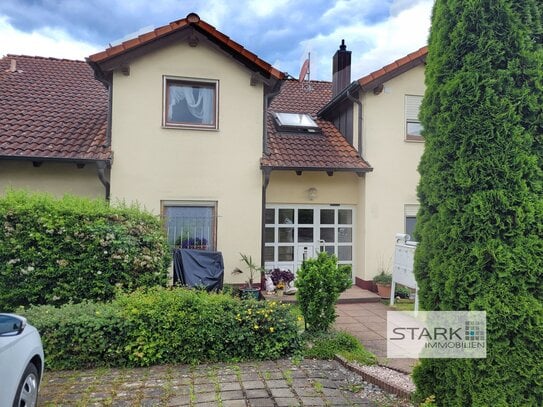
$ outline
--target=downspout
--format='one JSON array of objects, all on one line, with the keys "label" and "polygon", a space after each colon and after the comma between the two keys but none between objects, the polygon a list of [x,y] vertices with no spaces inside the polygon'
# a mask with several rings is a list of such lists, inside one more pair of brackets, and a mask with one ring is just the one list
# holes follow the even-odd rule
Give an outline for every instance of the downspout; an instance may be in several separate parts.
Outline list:
[{"label": "downspout", "polygon": [[279,94],[282,86],[284,82],[283,80],[278,80],[274,85],[272,89],[271,88],[271,93],[269,93],[264,96],[263,115],[263,151],[264,155],[268,156],[269,154],[267,143],[267,130],[268,108],[270,103],[273,98]]},{"label": "downspout", "polygon": [[106,175],[106,170],[108,166],[108,161],[98,161],[96,162],[98,175],[100,181],[103,185],[105,189],[105,198],[109,203],[110,197],[110,183]]},{"label": "downspout", "polygon": [[[266,194],[267,188],[269,184],[270,176],[272,170],[269,166],[262,169],[263,173],[262,196],[262,205],[261,228],[261,266],[264,270],[265,264],[264,258],[265,252],[265,222],[266,200]],[[264,275],[261,275],[261,291],[265,285]]]},{"label": "downspout", "polygon": [[[111,146],[112,120],[112,99],[113,95],[112,88],[112,78],[107,79],[98,64],[87,61],[94,71],[95,75],[94,74],[95,79],[101,82],[108,90],[108,109],[107,116],[106,139],[102,147],[107,148]],[[105,197],[106,201],[110,202],[110,183],[106,175],[106,169],[111,165],[111,161],[96,161],[99,180],[105,188]]]},{"label": "downspout", "polygon": [[358,147],[358,151],[361,158],[362,156],[362,126],[363,122],[362,113],[362,104],[358,99],[353,97],[350,93],[350,89],[347,89],[346,95],[348,99],[352,102],[356,103],[358,106],[358,114],[357,112],[358,120],[357,133]]},{"label": "downspout", "polygon": [[[265,264],[264,258],[265,248],[265,225],[266,197],[266,193],[270,178],[271,168],[266,167],[262,169],[263,173],[261,212],[261,267],[264,268]],[[267,130],[268,108],[273,98],[279,94],[284,81],[282,80],[278,80],[271,89],[270,93],[264,95],[263,116],[263,154],[269,157],[269,152],[267,143],[268,135]],[[263,288],[264,280],[263,274],[261,277],[261,289]]]}]

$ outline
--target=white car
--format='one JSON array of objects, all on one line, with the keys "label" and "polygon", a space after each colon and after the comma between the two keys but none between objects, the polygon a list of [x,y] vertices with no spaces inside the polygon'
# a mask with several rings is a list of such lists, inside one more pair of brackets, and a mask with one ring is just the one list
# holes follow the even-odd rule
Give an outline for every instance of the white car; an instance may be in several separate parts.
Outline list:
[{"label": "white car", "polygon": [[39,385],[43,375],[44,363],[44,353],[39,333],[36,328],[28,324],[25,318],[14,314],[0,314],[0,406],[37,406]]}]

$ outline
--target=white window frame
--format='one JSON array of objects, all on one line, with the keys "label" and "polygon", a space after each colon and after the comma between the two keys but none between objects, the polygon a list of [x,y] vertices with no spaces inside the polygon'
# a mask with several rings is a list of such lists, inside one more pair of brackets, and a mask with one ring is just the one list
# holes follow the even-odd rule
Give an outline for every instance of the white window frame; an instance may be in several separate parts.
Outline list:
[{"label": "white window frame", "polygon": [[409,124],[416,124],[420,125],[419,115],[420,111],[420,107],[423,97],[424,96],[418,95],[405,95],[405,137],[404,135],[406,141],[424,141],[422,135],[418,134],[409,134]]},{"label": "white window frame", "polygon": [[[166,128],[181,129],[204,130],[219,130],[219,80],[198,78],[182,77],[163,75],[163,94],[162,117],[162,127]],[[205,124],[178,122],[168,121],[168,89],[169,83],[176,83],[174,82],[190,85],[192,84],[197,85],[214,86],[213,110],[214,118],[213,124]]]},{"label": "white window frame", "polygon": [[[276,267],[289,269],[294,268],[290,271],[297,273],[297,263],[300,263],[298,248],[305,245],[312,246],[319,250],[321,249],[320,236],[316,235],[322,227],[326,227],[334,228],[334,242],[324,243],[323,247],[334,247],[334,253],[338,253],[339,247],[347,246],[351,246],[351,260],[339,260],[338,264],[350,265],[352,274],[353,282],[355,277],[357,249],[357,232],[356,206],[352,205],[330,205],[320,204],[316,205],[302,204],[267,204],[266,209],[275,210],[275,220],[273,224],[265,223],[265,228],[274,228],[274,242],[264,242],[264,247],[274,247],[274,261],[265,261],[266,269],[272,264]],[[293,242],[279,242],[279,228],[289,226],[289,224],[283,224],[279,223],[279,209],[295,209],[295,214],[292,226],[295,238]],[[278,254],[278,248],[292,245],[294,249],[294,257],[293,261],[279,261]],[[299,209],[312,209],[314,212],[313,224],[299,224],[298,213]],[[313,227],[313,242],[298,242],[298,228]],[[320,211],[325,209],[334,210],[334,224],[320,224]],[[351,228],[352,233],[351,242],[339,242],[339,229],[343,227]],[[352,215],[351,224],[340,224],[338,218],[339,214],[338,210],[350,210]]]}]

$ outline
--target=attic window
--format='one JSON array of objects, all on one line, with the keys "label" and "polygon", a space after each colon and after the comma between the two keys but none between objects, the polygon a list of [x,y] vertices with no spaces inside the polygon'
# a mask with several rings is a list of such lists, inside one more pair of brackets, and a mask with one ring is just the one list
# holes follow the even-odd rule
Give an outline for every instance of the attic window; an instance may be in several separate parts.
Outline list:
[{"label": "attic window", "polygon": [[320,131],[319,127],[310,115],[301,113],[280,113],[276,112],[274,115],[279,130],[288,131],[305,132],[309,132],[314,133]]}]

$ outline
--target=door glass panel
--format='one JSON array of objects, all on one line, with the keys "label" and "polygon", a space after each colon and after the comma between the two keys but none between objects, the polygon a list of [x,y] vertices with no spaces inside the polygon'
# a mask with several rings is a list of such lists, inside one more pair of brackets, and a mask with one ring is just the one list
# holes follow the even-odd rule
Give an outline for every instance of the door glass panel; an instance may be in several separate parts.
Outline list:
[{"label": "door glass panel", "polygon": [[265,214],[265,223],[268,224],[275,224],[275,209],[266,209]]},{"label": "door glass panel", "polygon": [[264,261],[274,262],[274,247],[265,247],[264,250]]},{"label": "door glass panel", "polygon": [[334,228],[320,228],[320,240],[323,240],[328,243],[335,242],[334,232]]},{"label": "door glass panel", "polygon": [[331,255],[335,254],[334,246],[325,246],[324,251]]},{"label": "door glass panel", "polygon": [[338,223],[341,224],[352,224],[352,210],[348,209],[347,210],[343,209],[344,210],[340,209],[339,211],[338,209]]},{"label": "door glass panel", "polygon": [[338,242],[342,243],[351,242],[352,242],[352,228],[348,227],[339,227],[338,230]]},{"label": "door glass panel", "polygon": [[313,228],[298,228],[298,242],[312,242],[314,241],[313,236]]},{"label": "door glass panel", "polygon": [[290,246],[286,247],[282,246],[283,247],[278,247],[278,261],[293,261],[294,259],[294,247]]},{"label": "door glass panel", "polygon": [[298,212],[298,223],[301,224],[313,224],[314,222],[314,213],[313,209],[299,209]]},{"label": "door glass panel", "polygon": [[279,237],[278,241],[281,243],[285,243],[294,242],[294,228],[290,227],[291,228],[279,228],[278,232],[279,236]]},{"label": "door glass panel", "polygon": [[339,261],[348,261],[352,260],[352,247],[350,246],[338,246],[338,257]]},{"label": "door glass panel", "polygon": [[275,239],[275,229],[273,228],[265,228],[265,242],[268,243],[274,243]]},{"label": "door glass panel", "polygon": [[332,209],[322,209],[320,212],[320,223],[323,224],[334,224],[334,210]]},{"label": "door glass panel", "polygon": [[279,222],[277,223],[284,224],[293,224],[294,222],[294,209],[279,209]]}]

